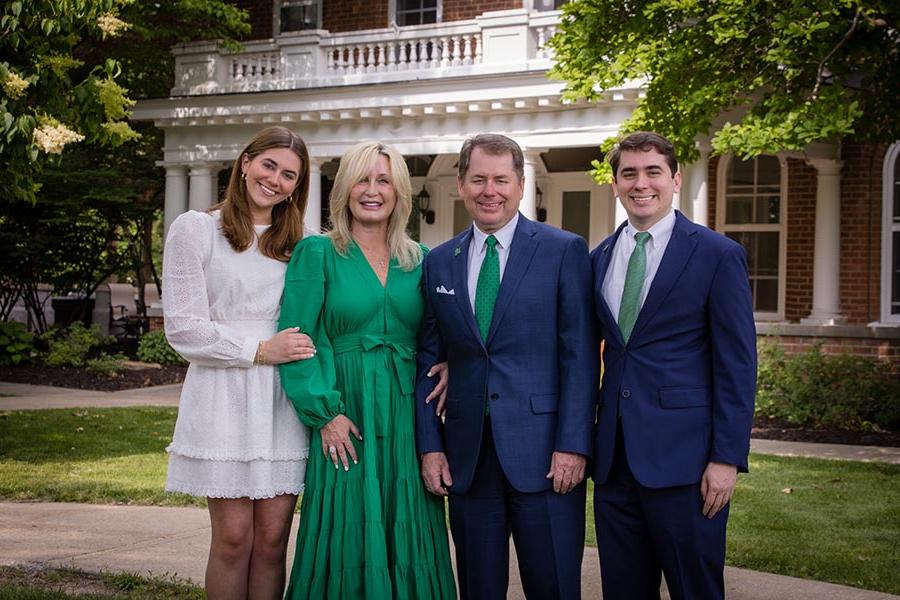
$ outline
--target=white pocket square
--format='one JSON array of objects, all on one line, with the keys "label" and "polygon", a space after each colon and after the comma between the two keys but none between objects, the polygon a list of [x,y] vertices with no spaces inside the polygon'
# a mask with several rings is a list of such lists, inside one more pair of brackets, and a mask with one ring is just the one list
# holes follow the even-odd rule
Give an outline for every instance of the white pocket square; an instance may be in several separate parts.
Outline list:
[{"label": "white pocket square", "polygon": [[436,288],[436,293],[441,294],[451,295],[455,295],[455,290],[452,289],[448,290],[442,285],[437,287]]}]

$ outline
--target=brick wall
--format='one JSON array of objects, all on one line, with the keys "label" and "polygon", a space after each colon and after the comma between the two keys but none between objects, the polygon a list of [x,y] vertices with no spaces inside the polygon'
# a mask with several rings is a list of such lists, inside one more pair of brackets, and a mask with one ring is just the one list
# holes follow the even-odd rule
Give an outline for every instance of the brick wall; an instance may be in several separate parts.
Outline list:
[{"label": "brick wall", "polygon": [[787,208],[787,220],[785,302],[785,321],[796,322],[808,316],[812,309],[812,301],[814,258],[817,170],[804,161],[796,159],[788,159],[787,164],[788,173]]},{"label": "brick wall", "polygon": [[234,4],[249,13],[249,18],[251,26],[251,33],[244,39],[249,40],[265,39],[273,36],[273,18],[274,16],[272,0],[235,0]]},{"label": "brick wall", "polygon": [[448,22],[473,19],[485,12],[503,10],[522,8],[522,4],[521,0],[444,0],[442,11],[442,22]]},{"label": "brick wall", "polygon": [[841,311],[847,322],[865,324],[880,319],[881,220],[882,202],[882,169],[887,146],[844,141],[841,150],[842,164],[841,175],[841,246],[840,289]]},{"label": "brick wall", "polygon": [[708,201],[707,214],[707,224],[710,229],[715,229],[716,217],[717,178],[717,173],[719,157],[711,157],[708,161],[707,184]]},{"label": "brick wall", "polygon": [[801,353],[808,350],[816,344],[822,343],[822,353],[827,354],[846,354],[863,357],[876,358],[885,362],[894,373],[900,373],[900,339],[850,338],[838,338],[803,336],[782,336],[762,335],[758,337],[758,341],[777,342],[788,355]]},{"label": "brick wall", "polygon": [[336,33],[355,31],[388,27],[388,0],[325,0],[323,6],[323,29]]}]

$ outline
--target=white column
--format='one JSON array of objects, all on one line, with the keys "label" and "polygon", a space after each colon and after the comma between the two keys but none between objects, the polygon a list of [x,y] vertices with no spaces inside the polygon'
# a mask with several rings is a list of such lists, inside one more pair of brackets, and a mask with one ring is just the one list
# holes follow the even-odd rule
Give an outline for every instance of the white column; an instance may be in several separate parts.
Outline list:
[{"label": "white column", "polygon": [[183,165],[165,166],[166,172],[165,192],[164,205],[164,240],[167,235],[170,226],[177,216],[187,211],[188,205],[188,186],[187,167]]},{"label": "white column", "polygon": [[829,159],[809,159],[808,162],[817,169],[817,188],[814,253],[813,292],[813,307],[810,316],[800,321],[805,324],[830,325],[842,322],[839,303],[840,265],[840,177],[841,161]]},{"label": "white column", "polygon": [[524,194],[520,206],[520,212],[529,219],[536,220],[536,171],[535,166],[540,159],[538,152],[528,151],[524,153]]},{"label": "white column", "polygon": [[190,169],[189,202],[189,210],[205,211],[215,202],[217,169],[205,164],[203,165],[192,165]]},{"label": "white column", "polygon": [[313,231],[317,233],[321,231],[321,209],[322,205],[321,188],[321,168],[322,160],[310,156],[309,190],[306,209],[304,218],[306,229]]},{"label": "white column", "polygon": [[696,223],[708,226],[708,160],[709,150],[700,148],[700,159],[684,167],[681,198],[681,210]]}]

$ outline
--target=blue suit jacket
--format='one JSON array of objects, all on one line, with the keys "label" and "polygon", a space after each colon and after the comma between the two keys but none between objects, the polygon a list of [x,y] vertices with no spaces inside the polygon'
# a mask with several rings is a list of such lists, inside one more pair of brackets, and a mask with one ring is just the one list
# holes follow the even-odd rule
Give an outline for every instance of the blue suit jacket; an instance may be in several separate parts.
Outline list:
[{"label": "blue suit jacket", "polygon": [[600,291],[615,247],[624,224],[592,252],[595,303],[602,337],[606,342],[596,438],[593,478],[600,484],[607,480],[615,446],[617,409],[621,414],[625,450],[630,468],[642,486],[657,488],[697,483],[709,461],[738,465],[740,471],[746,471],[755,395],[756,373],[756,335],[744,248],[726,237],[693,223],[677,211],[674,230],[627,345]]},{"label": "blue suit jacket", "polygon": [[[490,405],[490,418],[496,452],[508,481],[519,491],[529,493],[549,489],[553,483],[545,478],[554,450],[591,455],[597,390],[598,344],[594,328],[589,257],[584,239],[567,232],[531,221],[520,215],[501,283],[487,340],[483,341],[474,318],[467,287],[467,270],[471,228],[430,252],[425,259],[423,273],[425,311],[418,350],[417,413],[417,445],[419,453],[439,451],[447,455],[453,481],[451,493],[465,494],[471,483],[480,450],[486,398]],[[434,413],[433,405],[424,405],[424,398],[436,382],[424,376],[430,365],[446,359],[449,363],[449,382],[445,424]],[[440,288],[454,291],[453,295],[436,292]]]}]

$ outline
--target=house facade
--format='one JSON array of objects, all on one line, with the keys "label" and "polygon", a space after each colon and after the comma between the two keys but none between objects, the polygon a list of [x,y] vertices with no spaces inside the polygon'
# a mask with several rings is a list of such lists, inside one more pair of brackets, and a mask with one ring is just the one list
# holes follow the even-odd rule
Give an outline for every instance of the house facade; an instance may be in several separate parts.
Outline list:
[{"label": "house facade", "polygon": [[[515,139],[525,151],[526,192],[520,209],[526,215],[582,235],[592,249],[626,218],[608,185],[598,185],[586,174],[602,140],[617,134],[643,93],[641,82],[605,92],[599,102],[563,102],[563,82],[547,79],[554,56],[546,43],[559,25],[561,0],[239,0],[251,15],[252,33],[239,52],[229,53],[213,41],[176,46],[176,75],[170,97],[140,101],[133,118],[153,122],[165,131],[166,225],[187,209],[204,209],[216,201],[226,170],[245,144],[260,128],[277,123],[292,128],[305,139],[313,159],[307,224],[315,229],[327,222],[327,198],[340,155],[358,140],[371,139],[392,143],[407,157],[421,214],[417,235],[429,247],[443,242],[471,224],[455,190],[456,156],[465,138],[479,132],[501,132]],[[682,166],[684,186],[674,202],[688,217],[738,241],[747,248],[759,334],[778,337],[790,352],[823,341],[825,350],[879,356],[900,371],[900,144],[874,145],[845,140],[743,161],[735,156],[710,156],[707,139],[697,138],[701,159]]]}]

